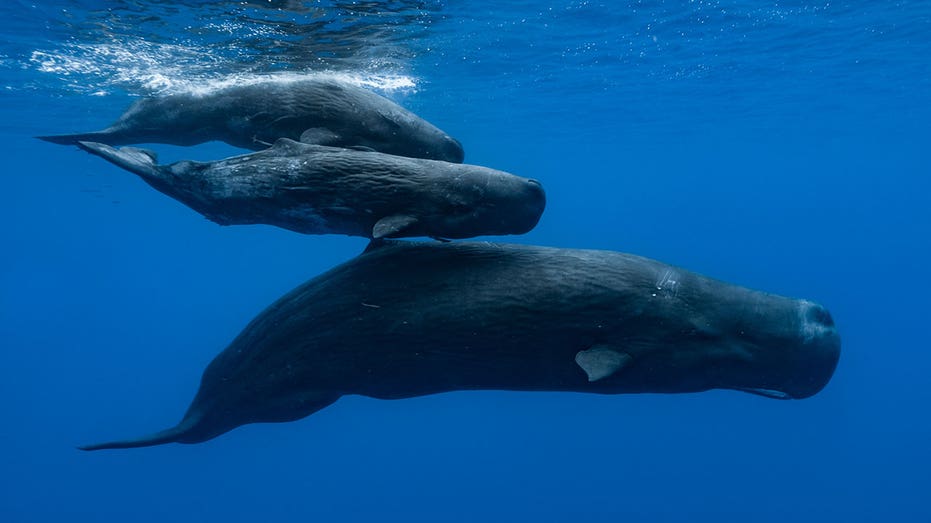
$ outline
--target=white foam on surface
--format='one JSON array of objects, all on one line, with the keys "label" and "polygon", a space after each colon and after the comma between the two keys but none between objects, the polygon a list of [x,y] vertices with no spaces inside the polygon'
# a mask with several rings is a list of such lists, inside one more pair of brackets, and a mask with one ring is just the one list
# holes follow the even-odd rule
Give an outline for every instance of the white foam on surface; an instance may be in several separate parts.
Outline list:
[{"label": "white foam on surface", "polygon": [[202,47],[177,44],[154,43],[143,40],[121,41],[93,44],[71,43],[54,50],[34,50],[27,61],[34,70],[56,76],[74,90],[91,95],[103,96],[116,89],[147,95],[183,93],[207,93],[227,87],[271,81],[286,83],[317,77],[330,77],[386,93],[398,92],[407,93],[416,91],[417,82],[414,77],[401,74],[389,74],[363,70],[357,71],[308,71],[271,73],[250,71],[229,73],[230,66],[235,59],[217,55]]}]

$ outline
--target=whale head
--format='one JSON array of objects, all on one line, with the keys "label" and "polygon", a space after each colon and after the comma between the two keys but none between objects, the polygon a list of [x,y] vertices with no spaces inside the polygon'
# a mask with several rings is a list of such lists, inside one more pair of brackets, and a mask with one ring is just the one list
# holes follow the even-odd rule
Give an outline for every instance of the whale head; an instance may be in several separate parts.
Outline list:
[{"label": "whale head", "polygon": [[839,361],[840,349],[840,338],[830,313],[821,305],[804,300],[797,300],[777,324],[761,323],[756,332],[743,329],[734,332],[731,343],[738,347],[743,356],[731,360],[730,364],[721,367],[719,388],[728,388],[779,399],[801,399],[809,397],[822,390],[831,378]]},{"label": "whale head", "polygon": [[464,150],[460,142],[442,130],[411,112],[399,107],[395,110],[380,112],[374,119],[366,124],[368,134],[363,141],[363,145],[368,145],[379,151],[399,156],[437,160],[453,163],[462,163],[464,159]]},{"label": "whale head", "polygon": [[427,222],[435,224],[435,230],[425,231],[426,235],[457,239],[485,235],[525,234],[536,226],[544,210],[546,202],[545,193],[541,183],[536,180],[517,176],[483,167],[463,165],[457,175],[437,189],[442,193],[442,200],[434,211],[438,213]]},{"label": "whale head", "polygon": [[647,344],[628,339],[617,343],[618,352],[631,359],[622,375],[630,392],[696,392],[713,389],[736,390],[778,399],[800,399],[810,397],[823,389],[832,377],[840,356],[840,338],[830,313],[822,306],[812,302],[769,294],[670,269],[661,269],[655,283],[643,290],[645,306],[623,322],[626,329],[635,324],[652,334]]}]

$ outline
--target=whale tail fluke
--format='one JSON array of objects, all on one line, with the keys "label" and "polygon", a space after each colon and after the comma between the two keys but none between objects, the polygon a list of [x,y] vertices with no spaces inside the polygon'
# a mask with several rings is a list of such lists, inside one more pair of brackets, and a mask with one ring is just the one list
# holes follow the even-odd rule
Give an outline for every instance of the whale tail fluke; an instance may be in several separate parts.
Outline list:
[{"label": "whale tail fluke", "polygon": [[74,134],[56,135],[36,136],[36,138],[45,141],[52,143],[64,145],[77,145],[80,141],[101,142],[107,142],[112,133],[104,131]]},{"label": "whale tail fluke", "polygon": [[169,443],[180,442],[194,427],[195,421],[186,417],[183,421],[174,427],[139,438],[106,442],[81,446],[76,447],[80,450],[91,451],[109,449],[118,449],[135,448],[153,446]]},{"label": "whale tail fluke", "polygon": [[103,158],[118,166],[143,177],[149,177],[157,175],[158,171],[157,158],[156,154],[151,150],[133,147],[123,147],[118,149],[102,143],[83,141],[79,141],[76,145],[87,152]]}]

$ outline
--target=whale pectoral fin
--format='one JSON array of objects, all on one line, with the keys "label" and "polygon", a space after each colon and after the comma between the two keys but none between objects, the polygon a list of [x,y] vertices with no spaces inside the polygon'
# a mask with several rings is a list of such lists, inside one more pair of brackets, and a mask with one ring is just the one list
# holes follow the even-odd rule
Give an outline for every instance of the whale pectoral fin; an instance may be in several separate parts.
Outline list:
[{"label": "whale pectoral fin", "polygon": [[372,238],[378,239],[395,236],[408,229],[418,221],[415,217],[407,215],[393,215],[379,219],[373,227],[373,231]]},{"label": "whale pectoral fin", "polygon": [[578,352],[575,357],[575,361],[582,369],[587,374],[589,382],[597,381],[612,375],[620,370],[632,361],[632,357],[624,352],[620,352],[606,346],[600,345],[596,345],[588,349]]},{"label": "whale pectoral fin", "polygon": [[300,142],[308,144],[321,145],[325,146],[339,143],[341,139],[339,135],[328,129],[324,128],[309,128],[302,133],[300,137]]}]

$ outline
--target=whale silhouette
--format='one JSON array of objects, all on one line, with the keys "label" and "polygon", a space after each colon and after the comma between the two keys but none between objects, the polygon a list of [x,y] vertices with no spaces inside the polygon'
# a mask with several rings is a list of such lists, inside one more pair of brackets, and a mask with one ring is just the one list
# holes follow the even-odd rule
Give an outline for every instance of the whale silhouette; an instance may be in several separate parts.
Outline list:
[{"label": "whale silhouette", "polygon": [[805,398],[818,392],[829,382],[839,358],[840,340],[829,312],[819,305],[742,288],[652,260],[622,253],[485,243],[376,241],[361,255],[299,286],[260,313],[205,370],[198,392],[182,420],[174,427],[145,437],[84,446],[84,450],[142,447],[167,443],[200,443],[248,423],[292,421],[308,416],[350,393],[393,400],[458,390],[574,391],[607,394],[630,393],[682,393],[729,388],[776,398]]}]

